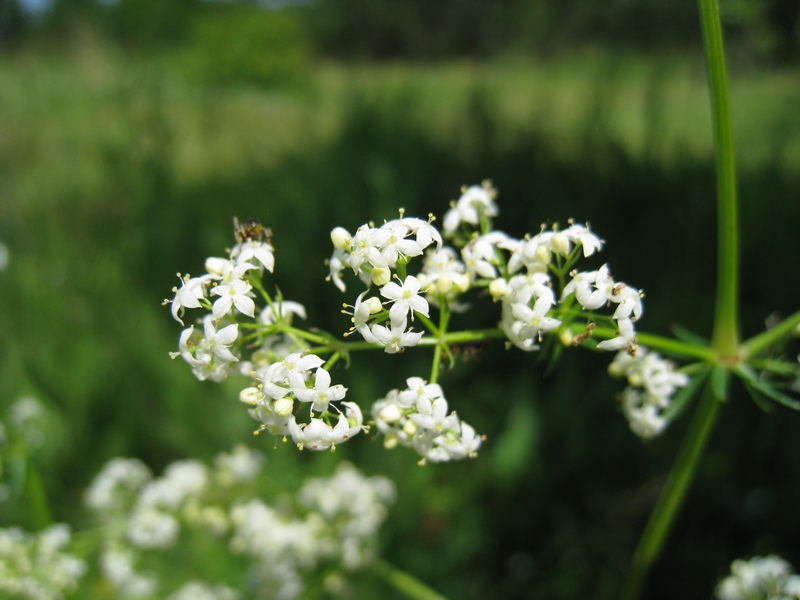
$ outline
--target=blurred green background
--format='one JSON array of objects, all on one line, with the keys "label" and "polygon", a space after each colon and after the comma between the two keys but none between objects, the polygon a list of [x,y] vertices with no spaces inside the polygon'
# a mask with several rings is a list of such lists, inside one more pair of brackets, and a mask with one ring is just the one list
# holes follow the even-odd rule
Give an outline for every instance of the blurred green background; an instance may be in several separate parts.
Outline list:
[{"label": "blurred green background", "polygon": [[[176,283],[175,272],[200,274],[204,259],[231,245],[232,216],[259,218],[274,230],[277,265],[274,281],[287,298],[306,304],[310,324],[341,333],[348,325],[338,308],[351,300],[325,281],[330,229],[394,217],[401,206],[411,215],[443,214],[461,186],[490,178],[500,190],[498,227],[513,236],[537,231],[541,222],[587,221],[608,243],[603,257],[617,277],[647,292],[641,330],[665,334],[677,323],[705,336],[710,332],[715,258],[714,175],[709,111],[695,3],[522,0],[321,0],[301,2],[203,2],[196,0],[11,0],[0,4],[0,239],[11,256],[0,276],[0,412],[22,394],[40,398],[52,412],[45,445],[35,456],[55,519],[81,526],[81,491],[110,456],[137,456],[156,469],[185,456],[207,459],[241,441],[265,450],[273,474],[294,485],[308,474],[328,474],[341,459],[350,458],[369,474],[387,474],[399,484],[399,497],[384,535],[385,558],[452,598],[615,598],[633,549],[682,437],[687,418],[647,445],[632,436],[614,401],[623,384],[605,375],[609,357],[574,351],[549,374],[533,355],[493,347],[444,375],[441,382],[453,409],[489,437],[476,461],[419,467],[411,451],[384,452],[366,435],[332,453],[312,454],[250,435],[255,426],[237,400],[238,382],[200,383],[183,363],[168,360],[181,330],[161,303]],[[758,333],[771,314],[785,315],[800,307],[796,229],[800,221],[800,3],[796,0],[723,0],[742,207],[743,335]],[[776,551],[800,568],[799,416],[784,409],[765,415],[738,388],[725,409],[690,497],[648,586],[647,598],[707,598],[733,557]],[[401,357],[371,356],[334,375],[363,407],[413,376],[430,372],[421,350]],[[42,526],[23,497],[0,503],[0,525]]]}]

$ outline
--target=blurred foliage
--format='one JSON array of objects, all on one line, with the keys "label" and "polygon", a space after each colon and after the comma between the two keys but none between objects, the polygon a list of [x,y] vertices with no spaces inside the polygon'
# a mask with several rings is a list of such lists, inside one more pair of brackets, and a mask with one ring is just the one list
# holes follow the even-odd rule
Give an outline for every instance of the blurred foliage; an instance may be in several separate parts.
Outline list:
[{"label": "blurred foliage", "polygon": [[[54,0],[52,9],[43,17],[22,19],[22,0],[11,0],[0,5],[0,43],[44,33],[68,42],[81,27],[89,26],[107,34],[111,40],[136,49],[158,50],[177,47],[192,36],[197,18],[202,21],[203,38],[208,44],[218,40],[220,55],[229,47],[236,57],[237,47],[248,46],[252,51],[272,53],[274,45],[265,41],[263,47],[246,41],[258,29],[270,40],[285,39],[286,32],[280,24],[260,30],[255,22],[264,20],[256,14],[273,15],[290,11],[300,13],[312,45],[325,57],[372,59],[378,58],[435,59],[459,57],[487,58],[513,54],[551,55],[586,45],[610,45],[630,50],[643,51],[698,47],[700,37],[695,0],[619,2],[596,0],[561,2],[554,0],[409,0],[400,3],[389,0],[331,0],[276,2],[252,0]],[[761,62],[786,63],[797,61],[800,53],[800,0],[724,0],[721,5],[726,23],[729,46],[745,60]],[[232,35],[233,18],[219,14],[225,12],[249,12],[252,22],[240,21],[242,41]],[[207,21],[208,14],[217,14],[217,18]],[[214,21],[219,31],[212,34]]]},{"label": "blurred foliage", "polygon": [[193,66],[203,79],[215,82],[236,81],[270,84],[298,83],[307,76],[310,58],[310,43],[297,13],[289,10],[265,11],[256,7],[234,7],[224,6],[217,10],[207,11],[195,18],[191,35],[186,51]]},{"label": "blurred foliage", "polygon": [[[232,243],[231,216],[258,217],[273,229],[277,263],[275,281],[287,298],[307,304],[310,324],[341,333],[348,324],[338,311],[345,297],[324,280],[330,228],[394,217],[401,206],[411,215],[442,214],[461,185],[490,177],[500,189],[498,227],[517,237],[551,221],[586,220],[609,242],[604,253],[616,276],[647,291],[643,330],[665,333],[676,323],[707,336],[713,305],[709,283],[714,277],[714,169],[707,146],[665,137],[693,114],[667,103],[684,70],[671,80],[638,68],[634,57],[617,57],[579,93],[568,79],[544,77],[551,94],[513,120],[505,111],[507,95],[489,93],[493,70],[468,72],[464,98],[435,86],[449,85],[446,68],[381,80],[344,67],[341,104],[324,95],[314,104],[305,90],[275,91],[234,85],[204,88],[169,66],[121,57],[104,46],[87,46],[68,58],[21,54],[0,64],[15,83],[0,82],[0,240],[10,248],[10,264],[0,275],[4,311],[0,311],[0,395],[4,406],[24,394],[39,397],[53,414],[54,431],[36,461],[56,519],[81,523],[81,491],[109,456],[138,456],[156,470],[178,457],[208,458],[250,437],[255,426],[238,402],[236,381],[221,386],[197,382],[183,363],[169,361],[180,329],[160,302],[177,282],[175,271],[199,273],[205,259]],[[620,385],[605,375],[609,357],[568,351],[553,374],[537,363],[536,355],[507,351],[499,344],[443,374],[442,383],[454,409],[489,438],[476,461],[420,468],[410,451],[380,452],[368,435],[324,454],[299,453],[289,445],[261,437],[248,442],[265,450],[271,473],[291,485],[310,473],[329,473],[336,462],[348,457],[369,474],[387,474],[401,486],[385,537],[385,557],[453,598],[614,598],[631,553],[680,440],[685,421],[643,448],[613,406]],[[743,394],[735,393],[721,420],[699,479],[646,595],[650,598],[706,597],[733,557],[776,550],[797,566],[798,490],[790,474],[800,459],[796,413],[761,414]],[[800,170],[787,152],[796,145],[799,128],[791,94],[778,82],[763,93],[777,103],[775,111],[745,111],[739,146],[761,145],[764,159],[741,164],[744,334],[756,333],[773,311],[785,314],[800,305],[800,291],[785,281],[794,241],[788,228],[800,218]],[[363,405],[428,369],[424,351],[400,358],[374,354],[335,374]],[[624,143],[611,116],[620,96],[627,111],[634,96],[624,87],[631,78],[645,91],[642,147]],[[24,499],[12,498],[0,513],[0,525],[29,522]],[[570,127],[552,129],[549,107],[569,101]],[[268,140],[288,141],[262,160]],[[287,119],[286,102],[301,106],[299,116]],[[316,129],[323,105],[332,124]],[[663,160],[665,138],[677,146]],[[692,125],[695,137],[711,135]]]}]

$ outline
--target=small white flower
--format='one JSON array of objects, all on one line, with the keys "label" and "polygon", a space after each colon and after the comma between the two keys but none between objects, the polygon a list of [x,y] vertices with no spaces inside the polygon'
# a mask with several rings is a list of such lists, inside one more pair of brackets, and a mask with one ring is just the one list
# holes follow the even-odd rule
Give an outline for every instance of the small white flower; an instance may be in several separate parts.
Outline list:
[{"label": "small white flower", "polygon": [[574,224],[562,232],[573,242],[582,245],[584,257],[588,257],[595,253],[602,250],[603,241],[594,234],[590,232],[588,226],[578,224]]},{"label": "small white flower", "polygon": [[419,341],[424,333],[420,332],[405,331],[406,323],[405,319],[401,322],[391,322],[391,329],[381,325],[374,324],[371,328],[371,332],[379,344],[385,346],[385,352],[391,354],[401,352],[407,347],[415,346]]},{"label": "small white flower", "polygon": [[294,393],[299,401],[312,403],[312,411],[321,412],[326,411],[330,402],[338,401],[344,398],[347,390],[344,386],[338,384],[331,386],[331,377],[329,372],[322,368],[317,368],[313,388],[309,389],[305,387],[293,389]]},{"label": "small white flower", "polygon": [[381,295],[393,303],[390,312],[390,317],[393,327],[402,323],[404,329],[407,316],[410,312],[413,321],[413,315],[415,311],[425,316],[429,316],[429,308],[428,303],[424,298],[419,295],[421,284],[416,277],[410,275],[403,281],[401,286],[394,282],[390,282],[383,286],[380,291]]},{"label": "small white flower", "polygon": [[213,303],[212,312],[214,318],[220,319],[230,312],[232,305],[241,313],[254,318],[255,304],[252,298],[252,285],[242,279],[237,279],[226,283],[219,284],[212,289],[211,294],[220,296],[220,298]]},{"label": "small white flower", "polygon": [[495,192],[488,184],[481,186],[473,185],[463,190],[462,194],[453,207],[445,214],[443,227],[446,234],[454,232],[462,222],[474,225],[478,225],[480,221],[479,217],[480,211],[488,217],[492,217],[498,215],[498,210],[494,200]]},{"label": "small white flower", "polygon": [[617,320],[618,328],[618,336],[614,338],[600,342],[597,347],[604,350],[621,350],[626,349],[634,354],[638,346],[635,335],[635,332],[632,320],[628,318],[621,318]]},{"label": "small white flower", "polygon": [[226,363],[239,361],[237,357],[233,355],[229,348],[236,340],[238,336],[238,324],[229,325],[217,331],[213,318],[207,317],[204,321],[204,337],[200,344],[200,346],[205,352]]},{"label": "small white flower", "polygon": [[274,257],[274,249],[271,244],[263,241],[247,240],[234,247],[231,253],[232,258],[236,258],[237,264],[243,264],[254,258],[265,268],[269,271],[273,273],[275,260]]},{"label": "small white flower", "polygon": [[173,288],[175,295],[171,303],[171,311],[174,319],[184,325],[182,317],[185,308],[199,308],[202,306],[200,302],[205,296],[206,285],[209,280],[208,276],[189,278],[188,276],[180,277],[182,282],[181,289]]}]

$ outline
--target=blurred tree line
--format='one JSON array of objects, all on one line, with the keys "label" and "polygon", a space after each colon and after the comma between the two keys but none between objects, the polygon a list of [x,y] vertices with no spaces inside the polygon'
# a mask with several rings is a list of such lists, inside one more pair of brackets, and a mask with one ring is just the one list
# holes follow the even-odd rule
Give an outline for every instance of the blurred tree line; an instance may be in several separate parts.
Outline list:
[{"label": "blurred tree line", "polygon": [[[362,0],[5,0],[0,3],[0,44],[8,49],[34,38],[61,41],[78,27],[89,26],[128,47],[138,49],[160,49],[189,43],[201,49],[212,41],[224,43],[234,54],[274,48],[302,55],[308,46],[321,56],[349,59],[439,59],[464,56],[484,59],[506,54],[551,53],[570,46],[596,44],[620,46],[639,51],[696,45],[700,38],[695,0],[640,0],[636,2],[589,0],[570,2],[547,0]],[[773,63],[795,62],[800,54],[800,0],[723,0],[722,5],[728,28],[729,44],[748,59]]]}]

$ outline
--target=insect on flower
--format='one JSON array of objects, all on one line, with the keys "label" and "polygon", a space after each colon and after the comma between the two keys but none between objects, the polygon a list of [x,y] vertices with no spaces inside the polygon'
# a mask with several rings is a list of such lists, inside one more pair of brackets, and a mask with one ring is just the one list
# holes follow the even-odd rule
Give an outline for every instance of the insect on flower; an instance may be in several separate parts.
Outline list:
[{"label": "insect on flower", "polygon": [[234,235],[237,242],[242,243],[246,241],[258,241],[265,240],[269,242],[272,235],[271,229],[264,227],[258,219],[253,218],[249,218],[242,223],[240,223],[237,217],[233,217],[234,229]]}]

